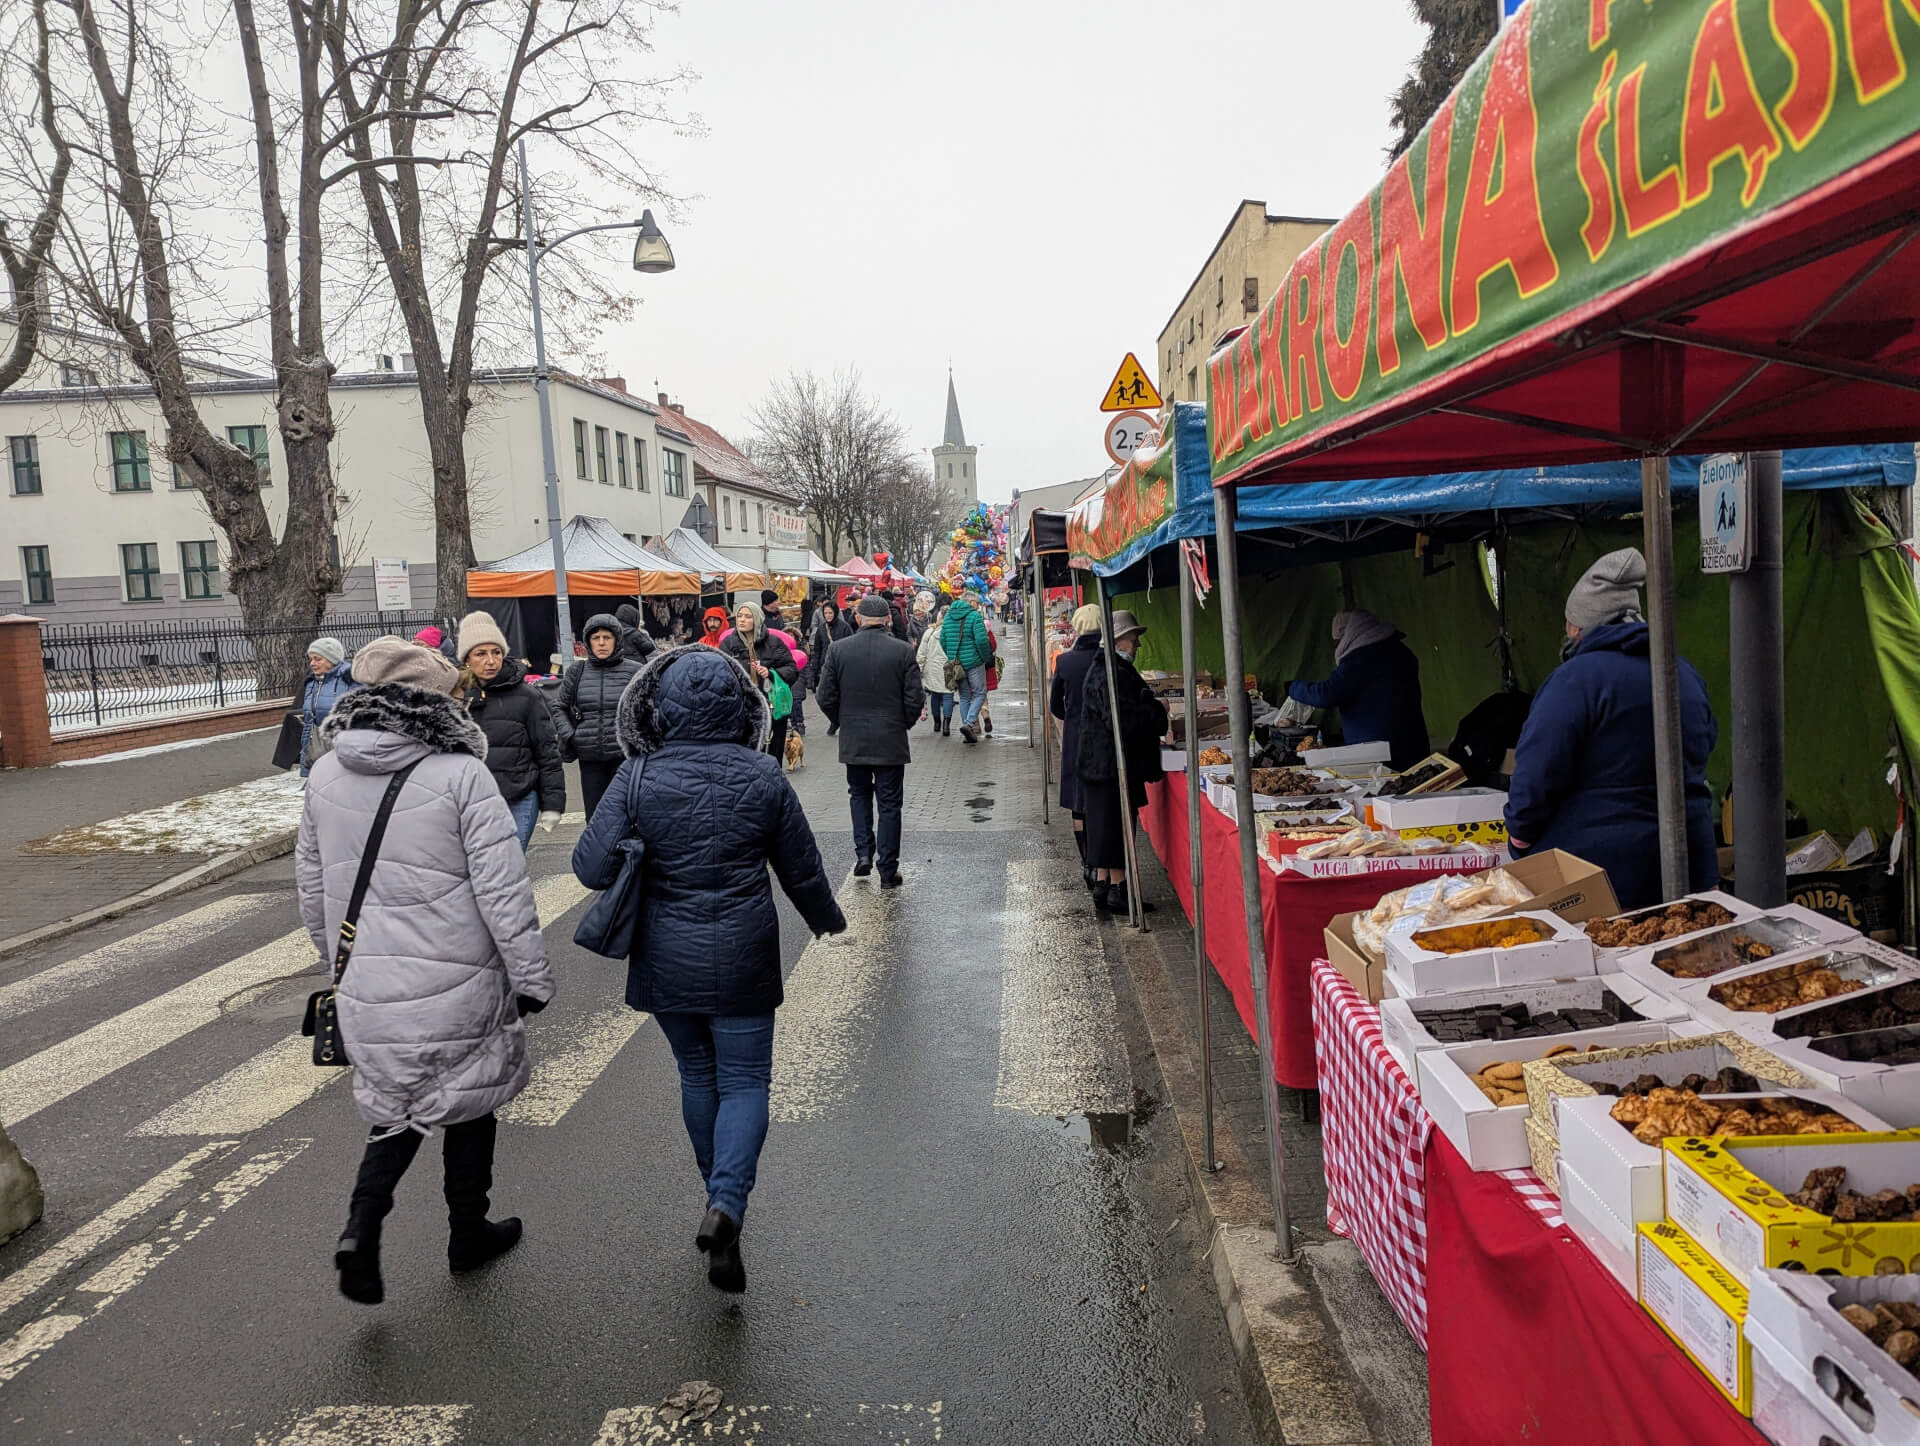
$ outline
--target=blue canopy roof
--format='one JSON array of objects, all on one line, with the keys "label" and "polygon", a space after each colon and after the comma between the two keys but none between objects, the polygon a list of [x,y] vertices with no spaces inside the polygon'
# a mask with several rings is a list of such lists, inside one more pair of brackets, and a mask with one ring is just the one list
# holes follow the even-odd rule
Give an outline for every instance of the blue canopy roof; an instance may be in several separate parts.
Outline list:
[{"label": "blue canopy roof", "polygon": [[[1293,531],[1329,540],[1355,537],[1382,524],[1441,523],[1480,514],[1578,515],[1636,511],[1642,498],[1638,461],[1612,462],[1382,479],[1243,487],[1239,490],[1238,533]],[[1115,576],[1173,540],[1214,535],[1213,499],[1203,404],[1176,402],[1174,425],[1176,504],[1174,515],[1095,567],[1102,576]],[[1783,484],[1790,491],[1859,486],[1909,488],[1916,484],[1916,447],[1910,444],[1873,445],[1789,450],[1783,454]],[[1670,487],[1675,498],[1697,494],[1701,457],[1675,455],[1670,462]]]}]

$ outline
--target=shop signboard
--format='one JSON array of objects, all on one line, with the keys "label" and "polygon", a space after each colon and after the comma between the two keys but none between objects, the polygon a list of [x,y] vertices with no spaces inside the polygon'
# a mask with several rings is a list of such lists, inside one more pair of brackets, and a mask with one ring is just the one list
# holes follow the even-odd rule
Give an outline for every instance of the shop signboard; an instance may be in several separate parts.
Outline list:
[{"label": "shop signboard", "polygon": [[381,611],[411,609],[412,601],[408,559],[402,558],[377,558],[372,559],[376,608]]},{"label": "shop signboard", "polygon": [[767,514],[768,541],[771,547],[796,549],[805,548],[807,527],[804,515],[770,508]]},{"label": "shop signboard", "polygon": [[1769,6],[1724,0],[1682,5],[1532,0],[1512,16],[1422,132],[1366,198],[1297,259],[1252,324],[1207,360],[1211,476],[1217,486],[1305,459],[1420,405],[1458,369],[1491,357],[1522,354],[1548,338],[1571,342],[1622,295],[1692,264],[1761,217],[1816,205],[1825,190],[1913,138],[1920,95],[1920,14],[1915,5],[1807,0]]},{"label": "shop signboard", "polygon": [[1745,454],[1718,454],[1704,459],[1700,470],[1699,503],[1702,572],[1708,574],[1735,574],[1749,570],[1752,532],[1747,460]]}]

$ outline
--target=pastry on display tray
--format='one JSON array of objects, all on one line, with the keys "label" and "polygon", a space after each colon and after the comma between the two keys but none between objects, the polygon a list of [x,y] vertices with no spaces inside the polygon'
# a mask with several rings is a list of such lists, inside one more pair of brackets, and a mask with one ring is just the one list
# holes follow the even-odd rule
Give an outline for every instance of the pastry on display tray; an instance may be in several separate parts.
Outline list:
[{"label": "pastry on display tray", "polygon": [[1810,947],[1821,941],[1817,930],[1800,920],[1768,915],[1698,934],[1653,950],[1649,961],[1654,969],[1674,979],[1701,979]]},{"label": "pastry on display tray", "polygon": [[1611,918],[1589,920],[1584,924],[1585,931],[1596,947],[1606,949],[1638,947],[1733,923],[1736,917],[1730,910],[1713,901],[1684,899],[1674,903]]}]

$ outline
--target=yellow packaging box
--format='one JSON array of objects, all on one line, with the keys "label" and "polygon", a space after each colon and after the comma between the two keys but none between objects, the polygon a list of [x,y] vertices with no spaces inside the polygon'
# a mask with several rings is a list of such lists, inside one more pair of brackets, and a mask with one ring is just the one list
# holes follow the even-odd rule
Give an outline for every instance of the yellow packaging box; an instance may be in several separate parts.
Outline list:
[{"label": "yellow packaging box", "polygon": [[1423,827],[1403,828],[1397,831],[1400,838],[1408,841],[1425,838],[1435,838],[1450,843],[1470,843],[1492,845],[1503,845],[1509,840],[1504,819],[1497,819]]},{"label": "yellow packaging box", "polygon": [[1639,1297],[1643,1307],[1696,1365],[1743,1415],[1752,1415],[1752,1373],[1744,1329],[1748,1306],[1748,1291],[1672,1221],[1642,1223],[1638,1228]]},{"label": "yellow packaging box", "polygon": [[1920,1176],[1920,1132],[1890,1131],[1879,1133],[1712,1139],[1670,1138],[1664,1142],[1664,1202],[1667,1215],[1743,1284],[1761,1267],[1850,1276],[1920,1272],[1920,1222],[1843,1223],[1789,1201],[1787,1194],[1800,1190],[1809,1170],[1839,1166],[1846,1169],[1845,1188],[1868,1196],[1886,1187],[1902,1191]]}]

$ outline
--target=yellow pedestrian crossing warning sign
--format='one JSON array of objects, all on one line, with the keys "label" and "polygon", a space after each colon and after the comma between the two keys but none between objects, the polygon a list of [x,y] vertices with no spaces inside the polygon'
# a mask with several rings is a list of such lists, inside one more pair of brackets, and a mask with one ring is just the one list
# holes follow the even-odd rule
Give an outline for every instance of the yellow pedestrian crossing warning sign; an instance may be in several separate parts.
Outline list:
[{"label": "yellow pedestrian crossing warning sign", "polygon": [[1135,355],[1129,351],[1105,394],[1100,410],[1112,412],[1142,409],[1157,409],[1164,404]]}]

